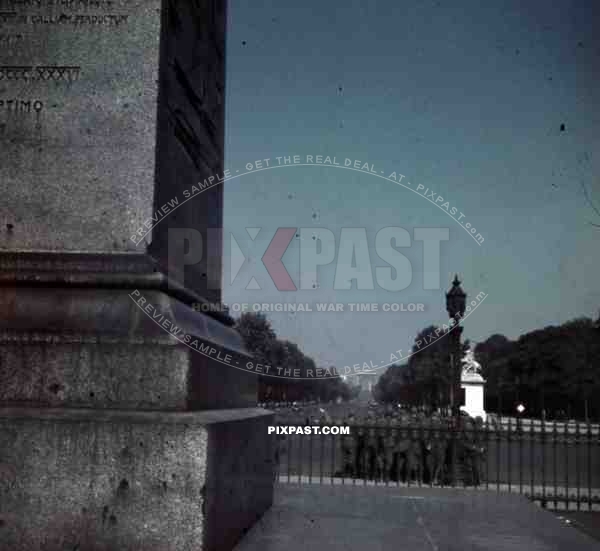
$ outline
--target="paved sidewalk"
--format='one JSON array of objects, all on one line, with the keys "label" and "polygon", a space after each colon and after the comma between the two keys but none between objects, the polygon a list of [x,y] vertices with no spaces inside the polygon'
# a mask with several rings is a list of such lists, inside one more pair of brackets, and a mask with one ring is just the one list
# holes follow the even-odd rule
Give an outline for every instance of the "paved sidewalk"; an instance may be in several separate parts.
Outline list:
[{"label": "paved sidewalk", "polygon": [[585,512],[587,511],[575,512],[571,511],[569,512],[564,512],[556,513],[557,517],[559,520],[568,524],[591,536],[600,543],[600,513],[596,512]]},{"label": "paved sidewalk", "polygon": [[524,497],[507,493],[421,488],[397,488],[276,484],[275,505],[239,544],[235,551],[357,550],[409,551],[600,551],[600,544],[591,537],[560,520],[555,515],[532,504]]},{"label": "paved sidewalk", "polygon": [[[544,487],[540,485],[533,485],[533,491],[529,484],[523,484],[522,488],[517,484],[495,483],[484,484],[477,486],[459,486],[455,489],[489,492],[506,492],[523,495],[529,498],[532,494],[539,503],[545,495],[546,507],[552,510],[566,510],[566,504],[563,500],[564,496],[570,495],[572,500],[569,504],[569,511],[577,511],[576,499],[578,495],[582,500],[588,496],[588,488],[575,489],[570,487],[548,485]],[[363,487],[367,486],[374,487],[403,488],[426,488],[441,489],[426,484],[420,485],[414,482],[410,484],[393,482],[378,481],[359,479],[354,480],[345,478],[325,476],[321,478],[317,475],[309,476],[290,475],[282,474],[277,481],[282,484],[291,484],[334,485]],[[581,503],[580,510],[586,512],[600,512],[600,488],[591,488],[591,495],[594,501],[590,510],[587,503]],[[554,500],[555,493],[557,497],[556,504]]]}]

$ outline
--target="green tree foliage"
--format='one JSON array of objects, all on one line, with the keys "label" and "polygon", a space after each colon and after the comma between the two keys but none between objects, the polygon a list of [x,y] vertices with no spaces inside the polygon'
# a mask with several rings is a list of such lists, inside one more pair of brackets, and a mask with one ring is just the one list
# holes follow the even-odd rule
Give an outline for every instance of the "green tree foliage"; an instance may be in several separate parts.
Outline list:
[{"label": "green tree foliage", "polygon": [[[344,400],[349,400],[356,394],[356,390],[348,386],[340,377],[329,377],[336,374],[334,368],[323,369],[321,375],[317,372],[317,367],[313,359],[303,353],[294,342],[278,339],[268,318],[263,313],[245,312],[236,321],[236,328],[242,337],[247,349],[252,355],[256,363],[271,367],[270,374],[279,376],[259,375],[259,401],[294,401],[313,400],[330,401],[340,397]],[[275,368],[281,368],[280,372]]]},{"label": "green tree foliage", "polygon": [[254,357],[257,363],[270,364],[274,355],[278,354],[281,350],[276,350],[275,344],[277,340],[276,335],[268,319],[262,313],[244,312],[236,322],[236,328],[242,337],[247,349]]},{"label": "green tree foliage", "polygon": [[399,365],[396,364],[389,367],[379,378],[373,389],[373,395],[376,401],[382,403],[396,403],[401,401],[403,391],[409,383],[408,375],[408,368],[407,364]]},{"label": "green tree foliage", "polygon": [[[431,325],[420,331],[416,338],[407,364],[391,366],[380,378],[375,388],[375,396],[378,401],[389,403],[409,403],[417,405],[424,405],[435,408],[449,405],[449,388],[452,374],[451,369],[451,351],[452,344],[448,334],[448,330]],[[461,358],[468,348],[468,342],[463,342]]]},{"label": "green tree foliage", "polygon": [[449,387],[451,374],[450,363],[450,342],[445,333],[435,326],[429,326],[420,332],[416,337],[408,363],[409,376],[415,386],[421,403],[426,403],[438,408],[444,400],[443,396]]},{"label": "green tree foliage", "polygon": [[538,416],[544,411],[550,416],[559,416],[559,411],[583,419],[587,416],[600,417],[600,407],[590,399],[600,392],[600,331],[598,323],[588,318],[578,318],[558,326],[550,326],[524,334],[514,342],[500,335],[494,335],[475,347],[475,356],[482,366],[482,373],[486,381],[486,408],[491,411],[502,409],[504,414],[513,414],[517,402],[524,402],[528,414]]}]

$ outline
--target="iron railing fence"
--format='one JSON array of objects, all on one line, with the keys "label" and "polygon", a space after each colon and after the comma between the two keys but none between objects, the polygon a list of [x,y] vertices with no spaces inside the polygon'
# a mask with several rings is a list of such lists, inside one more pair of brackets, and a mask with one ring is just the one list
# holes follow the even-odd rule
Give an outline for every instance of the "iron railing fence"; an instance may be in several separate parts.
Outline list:
[{"label": "iron railing fence", "polygon": [[[350,434],[292,434],[278,436],[278,480],[305,483],[461,487],[490,490],[516,492],[526,496],[543,507],[572,510],[600,510],[600,430],[590,423],[569,424],[554,422],[524,424],[510,420],[499,425],[492,422],[459,424],[431,420],[427,422],[394,425],[389,423],[349,425]],[[329,424],[320,422],[321,427]]]}]

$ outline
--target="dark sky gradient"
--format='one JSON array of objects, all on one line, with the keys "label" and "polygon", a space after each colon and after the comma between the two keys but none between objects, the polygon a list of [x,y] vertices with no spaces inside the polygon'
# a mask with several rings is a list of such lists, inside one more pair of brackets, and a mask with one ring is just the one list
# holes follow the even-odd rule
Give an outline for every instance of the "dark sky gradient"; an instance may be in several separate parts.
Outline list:
[{"label": "dark sky gradient", "polygon": [[[253,260],[243,267],[237,280],[230,285],[227,238],[224,302],[424,302],[427,310],[421,314],[286,313],[269,315],[279,335],[297,342],[321,364],[348,365],[372,361],[378,364],[396,349],[408,350],[418,329],[447,320],[443,295],[454,272],[460,272],[469,296],[483,291],[489,295],[465,322],[465,336],[477,342],[496,332],[513,338],[526,331],[583,315],[595,316],[600,306],[600,231],[588,223],[600,221],[585,200],[582,185],[600,205],[600,32],[600,3],[592,1],[564,2],[497,2],[303,1],[251,2],[231,0],[229,10],[226,166],[234,171],[258,159],[297,154],[321,154],[370,162],[387,175],[396,170],[415,186],[422,184],[455,205],[485,239],[481,247],[443,211],[410,191],[375,176],[329,167],[290,167],[243,176],[226,183],[225,230],[242,237],[247,227],[261,227]],[[260,290],[245,290],[250,274],[267,274],[259,260],[277,227],[324,227],[338,233],[341,227],[365,227],[371,239],[382,226],[402,226],[412,234],[415,227],[449,227],[450,240],[442,244],[440,290],[423,291],[421,242],[403,251],[413,264],[413,283],[403,292],[332,291],[334,264],[322,270],[319,290],[279,293],[271,282]],[[298,282],[298,241],[293,241],[283,259],[293,278]]]}]

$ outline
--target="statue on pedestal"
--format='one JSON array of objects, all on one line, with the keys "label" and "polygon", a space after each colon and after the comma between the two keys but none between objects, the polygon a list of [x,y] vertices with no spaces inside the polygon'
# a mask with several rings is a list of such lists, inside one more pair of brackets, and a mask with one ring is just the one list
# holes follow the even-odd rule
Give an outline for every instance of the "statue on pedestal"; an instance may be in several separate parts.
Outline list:
[{"label": "statue on pedestal", "polygon": [[473,350],[469,349],[466,353],[462,360],[463,365],[462,372],[464,374],[480,374],[481,370],[481,364],[475,360]]},{"label": "statue on pedestal", "polygon": [[481,365],[475,360],[473,350],[469,348],[462,360],[461,387],[464,391],[464,403],[461,407],[461,411],[463,411],[473,418],[481,417],[482,421],[486,419],[486,413],[484,407],[484,403],[485,381],[481,374]]}]

